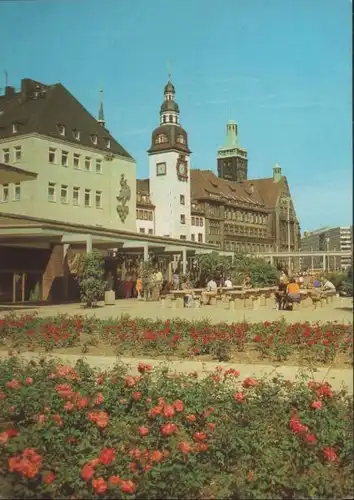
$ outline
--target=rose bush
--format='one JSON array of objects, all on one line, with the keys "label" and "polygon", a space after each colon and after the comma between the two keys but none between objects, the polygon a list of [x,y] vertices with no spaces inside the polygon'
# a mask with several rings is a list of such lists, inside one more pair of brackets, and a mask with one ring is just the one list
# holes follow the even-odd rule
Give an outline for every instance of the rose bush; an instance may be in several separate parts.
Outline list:
[{"label": "rose bush", "polygon": [[[291,356],[297,355],[299,359],[320,363],[331,363],[339,353],[347,362],[352,358],[353,346],[353,326],[329,322],[321,324],[298,323],[290,324],[283,321],[255,323],[222,323],[213,325],[206,321],[193,322],[179,319],[165,321],[140,318],[132,319],[128,316],[102,321],[93,318],[81,316],[70,317],[60,316],[53,318],[41,318],[27,315],[17,317],[11,314],[0,321],[0,342],[7,346],[21,349],[35,350],[41,347],[48,351],[57,348],[79,346],[83,335],[93,345],[99,343],[111,345],[117,355],[141,355],[154,357],[160,355],[174,355],[178,357],[205,356],[224,361],[230,360],[238,352],[251,351],[261,359],[284,361]],[[90,346],[85,345],[86,353]]]},{"label": "rose bush", "polygon": [[13,498],[43,499],[110,498],[240,498],[247,499],[270,498],[330,498],[339,499],[353,496],[352,470],[353,464],[353,414],[352,399],[344,391],[334,392],[329,385],[312,382],[293,383],[279,378],[268,381],[249,378],[242,380],[238,371],[219,368],[209,376],[199,380],[196,374],[178,375],[162,370],[153,372],[143,361],[139,365],[140,376],[130,376],[125,366],[119,364],[110,372],[100,374],[81,361],[72,367],[45,361],[24,363],[13,357],[0,362],[0,476],[1,490]]}]

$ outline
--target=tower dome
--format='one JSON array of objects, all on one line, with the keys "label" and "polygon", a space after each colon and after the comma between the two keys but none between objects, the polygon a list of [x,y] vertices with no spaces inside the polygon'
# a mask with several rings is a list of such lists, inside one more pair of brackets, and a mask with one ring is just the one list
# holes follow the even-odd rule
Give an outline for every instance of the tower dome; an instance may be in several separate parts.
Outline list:
[{"label": "tower dome", "polygon": [[148,153],[160,151],[177,150],[186,153],[190,153],[188,146],[188,139],[186,131],[180,126],[179,117],[180,110],[178,105],[175,100],[175,88],[170,79],[164,87],[164,100],[160,108],[160,126],[153,131],[152,136],[152,143]]}]

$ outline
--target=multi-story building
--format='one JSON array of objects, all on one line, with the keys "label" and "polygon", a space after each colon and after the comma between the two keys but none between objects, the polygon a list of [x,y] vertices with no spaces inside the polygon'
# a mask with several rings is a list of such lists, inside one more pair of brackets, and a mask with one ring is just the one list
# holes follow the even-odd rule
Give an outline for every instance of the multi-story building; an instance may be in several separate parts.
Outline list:
[{"label": "multi-story building", "polygon": [[[301,240],[301,251],[305,252],[328,251],[343,251],[352,253],[352,244],[353,240],[352,233],[352,226],[347,226],[345,227],[337,227],[331,228],[327,227],[305,232]],[[330,256],[328,260],[327,268],[335,271],[348,269],[352,264],[352,256]],[[302,266],[306,268],[317,269],[322,268],[322,257],[312,256],[302,257]]]},{"label": "multi-story building", "polygon": [[[137,199],[149,200],[151,213],[147,214],[142,211],[141,201],[137,206],[139,217],[149,217],[150,231],[154,226],[155,234],[170,237],[214,244],[221,250],[255,252],[298,250],[300,235],[299,225],[287,180],[278,164],[273,167],[273,177],[261,179],[248,180],[248,158],[247,151],[239,146],[237,123],[233,121],[228,122],[226,128],[226,138],[223,146],[218,150],[217,157],[218,178],[212,171],[191,169],[187,133],[181,126],[179,120],[179,107],[175,100],[175,88],[169,80],[164,90],[164,101],[160,110],[160,126],[152,132],[152,144],[149,150],[149,179],[137,182]],[[137,228],[138,232],[146,230],[147,222],[137,220]]]},{"label": "multi-story building", "polygon": [[137,193],[136,198],[137,202],[136,211],[136,231],[141,234],[155,235],[155,207],[152,203],[150,198],[149,189],[149,178],[144,180],[137,180],[136,186]]},{"label": "multi-story building", "polygon": [[16,214],[28,215],[56,221],[66,221],[79,224],[88,224],[106,228],[136,230],[136,167],[134,159],[114,138],[105,127],[102,102],[98,121],[61,84],[47,85],[28,79],[22,79],[20,92],[16,92],[14,88],[7,86],[4,95],[0,96],[0,162],[30,170],[39,175],[33,182],[27,183],[4,184],[0,187],[1,211]]}]

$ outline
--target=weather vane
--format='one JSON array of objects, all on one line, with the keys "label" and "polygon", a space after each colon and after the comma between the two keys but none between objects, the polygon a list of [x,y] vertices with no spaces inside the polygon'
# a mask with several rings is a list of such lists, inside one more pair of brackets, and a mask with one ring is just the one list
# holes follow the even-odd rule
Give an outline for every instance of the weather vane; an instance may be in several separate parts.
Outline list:
[{"label": "weather vane", "polygon": [[167,68],[168,78],[170,82],[171,80],[171,75],[172,77],[171,70],[171,65],[169,61],[167,64]]}]

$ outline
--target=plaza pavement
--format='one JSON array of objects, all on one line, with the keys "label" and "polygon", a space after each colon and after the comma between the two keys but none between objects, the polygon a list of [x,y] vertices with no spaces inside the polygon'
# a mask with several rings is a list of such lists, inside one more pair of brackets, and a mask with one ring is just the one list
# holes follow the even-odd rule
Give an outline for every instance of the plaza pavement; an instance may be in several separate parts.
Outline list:
[{"label": "plaza pavement", "polygon": [[249,322],[276,321],[283,317],[289,322],[320,322],[335,321],[346,324],[353,322],[353,299],[345,298],[337,298],[333,303],[325,304],[322,308],[316,309],[310,307],[295,311],[277,311],[274,305],[262,306],[253,310],[244,308],[234,310],[222,309],[215,306],[203,306],[199,309],[191,308],[178,309],[164,308],[157,302],[138,301],[134,299],[118,300],[111,307],[100,304],[98,308],[90,309],[83,308],[79,303],[72,304],[52,305],[27,307],[21,306],[11,307],[7,310],[0,308],[0,318],[11,310],[19,313],[36,312],[42,317],[60,314],[95,316],[100,319],[118,317],[125,313],[133,317],[144,317],[164,319],[181,318],[192,320],[209,319],[212,323],[225,322],[239,322],[245,320]]}]

